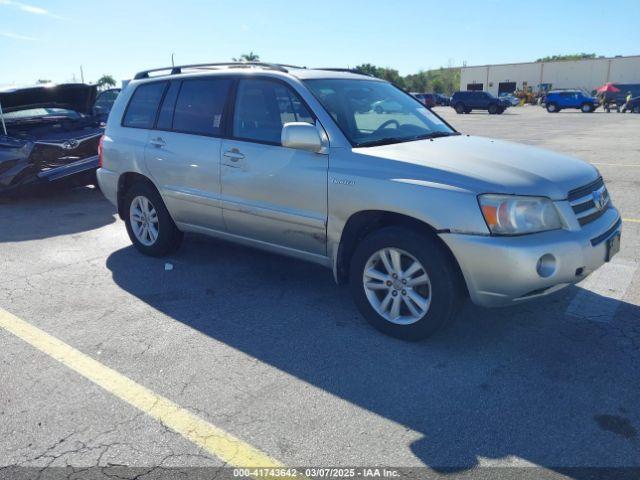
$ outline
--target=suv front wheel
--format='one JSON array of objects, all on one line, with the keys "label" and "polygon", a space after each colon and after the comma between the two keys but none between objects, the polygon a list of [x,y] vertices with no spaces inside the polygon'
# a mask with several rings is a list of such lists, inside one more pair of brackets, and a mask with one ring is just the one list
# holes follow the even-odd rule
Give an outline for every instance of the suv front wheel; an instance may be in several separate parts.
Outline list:
[{"label": "suv front wheel", "polygon": [[584,113],[590,113],[594,111],[595,109],[592,104],[586,103],[584,103],[581,108],[581,111]]},{"label": "suv front wheel", "polygon": [[546,106],[547,111],[550,113],[555,113],[559,112],[560,109],[558,108],[557,104],[553,103],[547,103]]},{"label": "suv front wheel", "polygon": [[449,254],[441,243],[429,234],[418,234],[411,230],[399,227],[386,227],[369,235],[359,244],[352,258],[350,270],[350,288],[357,307],[369,323],[383,333],[405,340],[419,340],[430,336],[453,318],[461,297],[456,268]]},{"label": "suv front wheel", "polygon": [[183,233],[177,228],[157,191],[145,183],[136,183],[126,192],[124,201],[125,209],[124,215],[126,227],[129,237],[136,248],[144,254],[159,257],[177,250],[183,240]]},{"label": "suv front wheel", "polygon": [[466,113],[464,105],[462,103],[458,103],[454,108],[457,114],[461,114]]}]

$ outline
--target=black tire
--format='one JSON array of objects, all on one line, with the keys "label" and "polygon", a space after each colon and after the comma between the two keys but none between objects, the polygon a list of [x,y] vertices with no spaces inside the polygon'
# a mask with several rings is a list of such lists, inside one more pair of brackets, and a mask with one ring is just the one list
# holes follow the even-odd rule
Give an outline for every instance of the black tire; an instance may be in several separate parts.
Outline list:
[{"label": "black tire", "polygon": [[586,103],[582,105],[581,108],[582,113],[591,113],[595,110],[593,106],[593,105]]},{"label": "black tire", "polygon": [[472,109],[468,107],[464,109],[464,113],[466,114],[470,114],[472,110]]},{"label": "black tire", "polygon": [[464,104],[460,103],[457,103],[454,108],[457,114],[461,114],[465,113],[465,109]]},{"label": "black tire", "polygon": [[502,114],[505,112],[505,108],[499,108],[497,114],[501,115]]},{"label": "black tire", "polygon": [[493,115],[498,113],[498,109],[497,105],[493,104],[490,104],[488,108],[488,113],[492,115]]},{"label": "black tire", "polygon": [[550,113],[556,113],[560,111],[556,103],[547,103],[546,106],[546,110]]},{"label": "black tire", "polygon": [[[419,234],[412,230],[401,227],[385,227],[368,235],[359,244],[351,260],[350,271],[350,289],[355,303],[364,318],[374,327],[383,333],[406,341],[416,341],[424,339],[432,335],[453,319],[462,300],[462,291],[458,270],[450,253],[438,239],[429,234]],[[428,275],[431,283],[431,303],[426,313],[418,320],[413,323],[405,325],[394,323],[385,319],[373,308],[366,295],[363,280],[364,269],[370,257],[382,249],[391,247],[399,249],[410,254],[421,263]]]},{"label": "black tire", "polygon": [[[132,185],[125,194],[124,201],[124,218],[128,235],[136,248],[143,254],[155,257],[159,257],[164,256],[177,250],[182,242],[183,234],[176,226],[159,194],[155,188],[146,183],[139,182]],[[157,212],[158,224],[158,234],[155,242],[150,245],[143,244],[136,236],[133,231],[130,215],[131,204],[135,198],[142,196],[149,200]]]}]

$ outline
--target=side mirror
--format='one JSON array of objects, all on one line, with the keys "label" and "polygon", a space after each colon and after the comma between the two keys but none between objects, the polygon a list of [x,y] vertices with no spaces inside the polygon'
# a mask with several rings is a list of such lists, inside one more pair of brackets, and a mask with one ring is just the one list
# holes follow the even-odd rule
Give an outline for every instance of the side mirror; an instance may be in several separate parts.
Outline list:
[{"label": "side mirror", "polygon": [[290,148],[308,151],[319,154],[323,147],[321,138],[316,126],[305,122],[290,122],[284,124],[281,135],[281,142],[282,146]]}]

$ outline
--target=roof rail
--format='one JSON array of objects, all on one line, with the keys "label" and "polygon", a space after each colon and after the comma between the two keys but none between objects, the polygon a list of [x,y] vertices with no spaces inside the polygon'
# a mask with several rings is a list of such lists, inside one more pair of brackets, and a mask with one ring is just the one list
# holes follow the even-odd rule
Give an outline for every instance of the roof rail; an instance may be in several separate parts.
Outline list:
[{"label": "roof rail", "polygon": [[374,76],[370,74],[362,71],[358,69],[345,68],[323,67],[314,67],[311,69],[316,70],[329,71],[340,72],[351,73],[363,75],[368,76]]},{"label": "roof rail", "polygon": [[174,75],[181,74],[184,69],[214,69],[222,67],[240,68],[259,67],[275,70],[283,72],[288,72],[288,68],[305,68],[290,65],[260,62],[222,62],[220,63],[210,63],[192,64],[159,68],[141,71],[137,73],[134,77],[135,80],[149,78],[151,73],[155,73],[167,71],[167,75]]}]

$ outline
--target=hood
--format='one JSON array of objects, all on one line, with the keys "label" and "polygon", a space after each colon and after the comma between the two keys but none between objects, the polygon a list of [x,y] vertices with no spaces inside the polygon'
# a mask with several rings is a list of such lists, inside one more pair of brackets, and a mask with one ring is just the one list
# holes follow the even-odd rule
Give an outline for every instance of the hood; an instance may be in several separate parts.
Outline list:
[{"label": "hood", "polygon": [[0,90],[0,104],[4,113],[32,108],[54,107],[70,109],[85,114],[91,114],[98,88],[94,85],[80,84],[61,84],[59,85],[42,85],[30,87],[15,88]]},{"label": "hood", "polygon": [[566,199],[569,191],[587,184],[597,179],[599,173],[593,166],[579,159],[535,147],[487,138],[460,135],[455,136],[375,147],[355,149],[358,153],[401,162],[391,165],[393,178],[429,181],[459,188],[476,193],[499,193],[523,195],[545,196],[555,200]]}]

